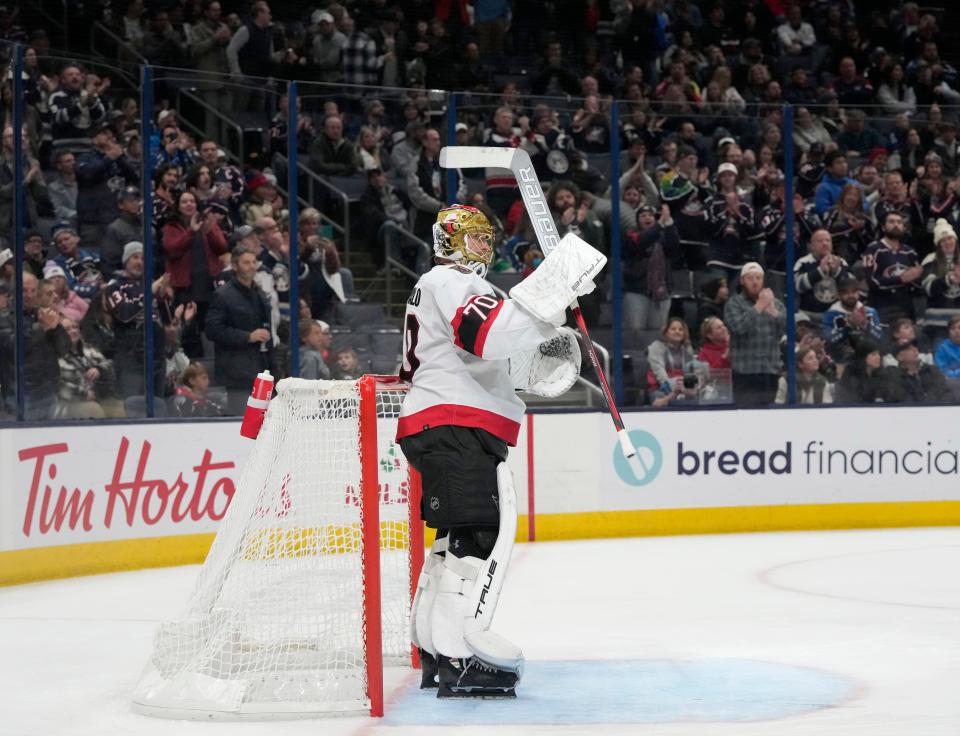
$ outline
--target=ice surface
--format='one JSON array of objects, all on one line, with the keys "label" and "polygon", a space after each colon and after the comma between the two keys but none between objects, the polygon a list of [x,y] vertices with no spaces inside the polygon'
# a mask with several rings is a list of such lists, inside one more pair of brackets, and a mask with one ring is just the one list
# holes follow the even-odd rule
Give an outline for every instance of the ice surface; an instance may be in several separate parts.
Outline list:
[{"label": "ice surface", "polygon": [[366,718],[270,723],[204,723],[155,720],[131,712],[128,697],[148,657],[156,624],[180,612],[199,568],[189,567],[113,574],[0,589],[0,736],[210,735],[273,736],[293,734],[422,736],[441,732],[441,724],[462,724],[457,736],[564,733],[748,736],[857,736],[957,736],[960,725],[960,529],[946,528],[649,538],[518,545],[494,627],[523,647],[529,664],[516,701],[438,702],[416,689],[417,674],[398,668],[387,670],[387,717],[379,722]]}]

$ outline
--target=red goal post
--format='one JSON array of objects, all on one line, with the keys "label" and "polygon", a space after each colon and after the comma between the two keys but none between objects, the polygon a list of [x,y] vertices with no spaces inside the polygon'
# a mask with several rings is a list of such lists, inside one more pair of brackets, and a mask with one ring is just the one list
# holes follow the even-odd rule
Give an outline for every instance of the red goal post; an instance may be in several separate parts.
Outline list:
[{"label": "red goal post", "polygon": [[[366,374],[359,380],[360,400],[359,423],[360,434],[361,492],[364,511],[364,544],[363,563],[365,580],[380,579],[380,541],[381,537],[379,513],[380,488],[379,471],[379,437],[378,426],[386,403],[380,399],[386,395],[404,396],[410,384],[396,376]],[[409,599],[412,603],[416,590],[418,577],[424,562],[424,540],[423,525],[420,519],[420,506],[422,491],[419,472],[408,466],[409,546],[410,561]],[[365,631],[367,652],[382,652],[381,596],[365,596],[364,606],[366,622]],[[370,716],[383,716],[383,663],[375,664],[375,657],[367,655],[367,673],[371,704]],[[411,645],[411,666],[419,668],[419,657],[416,648]]]}]

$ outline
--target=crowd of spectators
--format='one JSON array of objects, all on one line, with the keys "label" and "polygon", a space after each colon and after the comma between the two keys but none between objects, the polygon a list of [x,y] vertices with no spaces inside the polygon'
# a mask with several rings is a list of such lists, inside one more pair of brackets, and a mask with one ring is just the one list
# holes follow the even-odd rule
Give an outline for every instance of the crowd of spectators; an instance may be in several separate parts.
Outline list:
[{"label": "crowd of spectators", "polygon": [[[220,411],[236,412],[252,372],[267,366],[284,376],[291,340],[301,341],[301,369],[320,377],[357,372],[356,350],[332,348],[329,336],[335,305],[354,298],[353,276],[323,224],[344,215],[321,191],[298,221],[301,273],[290,273],[289,210],[279,183],[290,127],[296,124],[301,158],[313,172],[355,193],[354,216],[341,222],[381,275],[388,271],[387,255],[414,274],[429,268],[428,251],[396,233],[399,227],[428,243],[434,214],[452,197],[482,207],[494,224],[499,249],[493,273],[521,279],[543,260],[510,172],[492,168],[448,174],[437,163],[446,135],[444,88],[459,93],[456,143],[525,148],[533,159],[559,233],[575,232],[607,253],[615,230],[623,250],[623,330],[634,364],[636,402],[659,406],[728,396],[745,406],[786,400],[785,366],[795,362],[799,402],[952,400],[957,377],[954,317],[960,314],[960,266],[955,253],[960,216],[957,70],[945,57],[941,20],[910,2],[871,4],[825,0],[625,0],[558,2],[349,0],[275,9],[263,0],[251,3],[120,0],[86,6],[87,19],[111,30],[119,59],[202,71],[187,81],[208,102],[199,137],[176,108],[175,82],[160,83],[150,131],[141,131],[135,93],[91,66],[54,62],[45,32],[8,28],[7,38],[27,43],[23,132],[26,272],[36,281],[22,298],[29,325],[27,403],[34,416],[117,414],[116,399],[143,393],[144,289],[154,293],[155,391],[180,413],[206,413],[210,385],[227,389]],[[262,120],[263,148],[237,162],[226,149],[227,123],[215,110]],[[0,234],[11,232],[14,134],[7,102],[0,165]],[[152,190],[155,282],[143,285],[142,192]],[[583,301],[584,313],[600,335],[609,324],[612,285],[606,272],[599,289]],[[9,298],[0,293],[1,387],[10,406]],[[297,278],[306,302],[300,335],[289,335],[290,283]],[[288,120],[284,90],[286,79],[301,79],[313,93],[302,97],[296,121]],[[786,273],[786,208],[793,212],[796,265]],[[622,149],[619,181],[610,182],[612,141]],[[784,306],[788,278],[795,285],[799,310],[790,315]],[[797,324],[797,350],[785,355],[786,322]],[[139,180],[144,156],[153,164],[153,182]],[[784,133],[792,133],[793,159],[787,163]],[[792,105],[793,127],[785,128],[785,104]],[[612,196],[619,196],[620,221],[614,222]]]},{"label": "crowd of spectators", "polygon": [[[240,392],[249,392],[250,370],[270,367],[278,377],[289,374],[289,364],[274,356],[288,352],[290,281],[297,277],[306,300],[308,321],[332,314],[336,304],[354,299],[352,275],[340,262],[335,242],[320,232],[320,212],[307,208],[301,217],[299,237],[300,273],[290,274],[290,231],[287,210],[271,169],[232,165],[217,139],[193,137],[181,127],[176,109],[160,108],[150,131],[142,137],[136,102],[125,93],[111,94],[111,80],[68,60],[46,77],[39,64],[28,68],[22,114],[27,122],[20,137],[23,154],[24,291],[21,304],[25,320],[24,388],[27,419],[120,417],[143,412],[145,388],[145,322],[153,322],[153,389],[159,403],[180,415],[200,416],[241,411]],[[14,132],[9,110],[4,122],[0,186],[0,254],[3,297],[0,301],[0,411],[6,417],[15,411],[15,276],[13,272]],[[266,303],[266,316],[257,313],[239,349],[234,331],[247,319],[242,307],[231,303],[229,285],[244,282],[236,263],[246,249],[254,263],[255,297]],[[144,154],[153,161],[153,219],[147,225],[153,244],[154,281],[145,285],[142,161]],[[153,294],[152,315],[145,315],[145,288]],[[212,374],[214,391],[206,397]]]}]

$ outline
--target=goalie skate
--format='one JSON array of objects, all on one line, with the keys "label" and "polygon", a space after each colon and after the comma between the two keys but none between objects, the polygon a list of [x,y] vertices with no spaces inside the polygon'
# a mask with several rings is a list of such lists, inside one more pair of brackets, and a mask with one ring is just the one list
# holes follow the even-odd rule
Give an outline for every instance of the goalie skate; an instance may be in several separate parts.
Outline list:
[{"label": "goalie skate", "polygon": [[515,687],[520,678],[520,672],[499,668],[475,656],[464,658],[453,658],[438,654],[439,685],[438,698],[516,698]]},{"label": "goalie skate", "polygon": [[421,680],[420,689],[432,689],[438,687],[438,665],[437,660],[433,654],[423,648],[419,648],[419,653],[421,672]]}]

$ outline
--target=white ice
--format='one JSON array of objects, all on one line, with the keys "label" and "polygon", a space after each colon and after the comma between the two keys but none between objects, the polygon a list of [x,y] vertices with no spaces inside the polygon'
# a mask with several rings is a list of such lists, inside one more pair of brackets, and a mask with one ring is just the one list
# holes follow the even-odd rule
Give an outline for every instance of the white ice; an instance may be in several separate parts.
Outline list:
[{"label": "white ice", "polygon": [[[645,718],[632,724],[608,713],[605,723],[576,722],[576,715],[555,726],[549,712],[537,724],[518,723],[503,700],[466,704],[498,726],[460,726],[457,736],[558,733],[687,735],[958,736],[960,725],[960,528],[699,536],[530,544],[518,545],[494,628],[522,645],[533,672],[557,661],[574,662],[565,676],[573,683],[568,700],[575,706],[580,693],[576,673],[583,672],[582,690],[623,691],[625,684],[605,675],[604,663],[632,661],[649,673],[666,666],[683,675],[684,667],[751,662],[849,683],[849,691],[838,704],[811,703],[808,712],[749,721],[657,718],[659,690],[642,693]],[[436,703],[414,689],[414,672],[397,668],[387,671],[388,717],[382,722],[363,717],[291,722],[179,722],[154,719],[131,712],[128,697],[148,656],[152,634],[158,622],[179,614],[198,571],[197,566],[96,576],[0,589],[0,733],[4,736],[250,735],[399,736],[449,733],[449,728],[436,725]],[[746,715],[770,693],[760,688],[752,705],[741,694],[724,704],[733,716],[741,705]],[[420,724],[390,720],[392,712],[423,715]],[[700,692],[696,699],[722,699],[730,693]],[[521,684],[518,700],[537,696]],[[458,712],[448,708],[441,717],[456,722]]]}]

